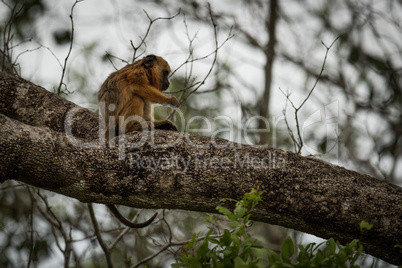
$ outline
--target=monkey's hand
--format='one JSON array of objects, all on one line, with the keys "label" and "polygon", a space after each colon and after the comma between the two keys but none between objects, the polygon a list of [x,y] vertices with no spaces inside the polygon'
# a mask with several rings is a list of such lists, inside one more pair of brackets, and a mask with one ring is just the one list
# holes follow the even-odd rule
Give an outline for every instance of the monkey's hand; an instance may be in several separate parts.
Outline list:
[{"label": "monkey's hand", "polygon": [[166,104],[173,106],[177,108],[180,106],[180,102],[178,101],[176,97],[173,96],[169,98],[169,102]]}]

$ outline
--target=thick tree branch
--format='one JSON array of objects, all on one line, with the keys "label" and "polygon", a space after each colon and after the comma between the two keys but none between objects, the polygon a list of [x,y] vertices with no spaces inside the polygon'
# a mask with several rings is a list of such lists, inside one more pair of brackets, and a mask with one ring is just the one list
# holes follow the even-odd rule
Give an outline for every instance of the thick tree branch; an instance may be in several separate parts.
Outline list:
[{"label": "thick tree branch", "polygon": [[[72,197],[82,201],[110,204],[120,204],[135,207],[181,209],[213,213],[223,197],[240,199],[250,188],[259,186],[265,193],[257,211],[253,214],[255,220],[292,228],[326,238],[332,237],[342,242],[348,242],[360,236],[359,224],[362,219],[374,224],[374,228],[365,234],[362,242],[368,253],[394,264],[402,264],[402,249],[393,246],[402,244],[402,188],[377,179],[318,160],[275,149],[242,145],[225,140],[165,131],[134,133],[118,138],[115,148],[106,148],[97,140],[98,134],[97,115],[85,109],[73,109],[75,105],[39,87],[12,75],[0,73],[0,173],[0,181],[12,179]],[[70,132],[70,124],[64,123],[70,117],[75,120]]]}]

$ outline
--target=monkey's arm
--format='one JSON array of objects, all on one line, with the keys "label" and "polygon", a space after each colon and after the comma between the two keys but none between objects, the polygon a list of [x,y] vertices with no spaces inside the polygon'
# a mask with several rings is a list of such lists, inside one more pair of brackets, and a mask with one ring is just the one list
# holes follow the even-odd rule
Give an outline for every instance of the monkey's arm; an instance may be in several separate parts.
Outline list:
[{"label": "monkey's arm", "polygon": [[120,223],[121,222],[125,225],[132,228],[142,228],[147,226],[150,225],[157,215],[159,213],[156,213],[148,220],[142,223],[133,223],[128,220],[122,215],[120,213],[116,206],[112,205],[106,205],[114,215],[115,217],[119,219]]},{"label": "monkey's arm", "polygon": [[129,88],[132,93],[137,95],[151,102],[151,103],[168,104],[172,105],[178,108],[180,104],[176,97],[169,97],[164,94],[160,91],[154,87],[149,85],[145,86],[134,85],[130,85]]}]

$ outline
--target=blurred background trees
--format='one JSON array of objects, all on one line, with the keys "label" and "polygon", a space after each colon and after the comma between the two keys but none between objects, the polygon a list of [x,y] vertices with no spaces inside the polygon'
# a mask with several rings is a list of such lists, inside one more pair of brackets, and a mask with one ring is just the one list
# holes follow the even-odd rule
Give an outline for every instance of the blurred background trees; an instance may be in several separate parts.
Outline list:
[{"label": "blurred background trees", "polygon": [[[124,1],[79,1],[74,9],[72,26],[70,18],[74,1],[26,0],[4,0],[0,3],[1,33],[0,63],[3,71],[15,73],[56,93],[73,37],[71,53],[65,66],[65,76],[61,95],[81,105],[91,108],[96,107],[96,92],[109,73],[138,57],[151,53],[163,56],[174,69],[183,66],[171,77],[171,89],[183,102],[180,109],[186,120],[177,122],[182,131],[221,137],[242,143],[264,145],[289,150],[295,150],[294,140],[303,139],[302,154],[316,157],[401,185],[402,181],[402,30],[402,2],[397,0],[379,1],[364,0],[358,1],[259,0],[213,1],[210,6],[201,1],[184,0]],[[100,248],[87,206],[68,198],[10,181],[0,186],[0,267],[38,266],[43,267],[63,264],[79,267],[95,267],[106,266],[105,251]],[[182,246],[170,247],[157,256],[151,257],[167,243],[170,229],[175,240],[184,241],[191,238],[191,233],[204,230],[203,214],[178,211],[165,211],[159,223],[142,230],[128,230],[109,253],[116,267],[124,266],[124,262],[135,264],[148,256],[152,259],[148,264],[158,266],[173,261]],[[282,228],[255,223],[251,231],[268,247],[276,251],[288,232],[302,241],[305,236]],[[110,243],[125,229],[101,206],[95,205],[94,209],[104,240]],[[326,48],[338,37],[330,49],[323,74],[314,88],[324,60]],[[157,117],[166,117],[171,112],[157,107],[155,111]],[[299,106],[308,95],[308,100],[300,110],[296,122],[294,106]],[[126,208],[127,215],[134,216],[139,210]],[[385,267],[383,262],[377,260],[374,267]],[[211,129],[201,115],[213,122]],[[230,133],[229,128],[237,129]]]}]

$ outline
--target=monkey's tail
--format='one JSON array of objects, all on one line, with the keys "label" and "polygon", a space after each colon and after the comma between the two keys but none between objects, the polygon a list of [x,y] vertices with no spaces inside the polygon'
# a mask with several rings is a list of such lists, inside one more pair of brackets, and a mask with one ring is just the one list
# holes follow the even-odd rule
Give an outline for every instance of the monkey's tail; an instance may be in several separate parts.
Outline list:
[{"label": "monkey's tail", "polygon": [[125,218],[119,211],[116,206],[112,205],[106,205],[114,215],[117,219],[125,225],[132,228],[142,228],[147,226],[150,225],[158,214],[159,213],[156,213],[148,220],[142,223],[133,223]]}]

